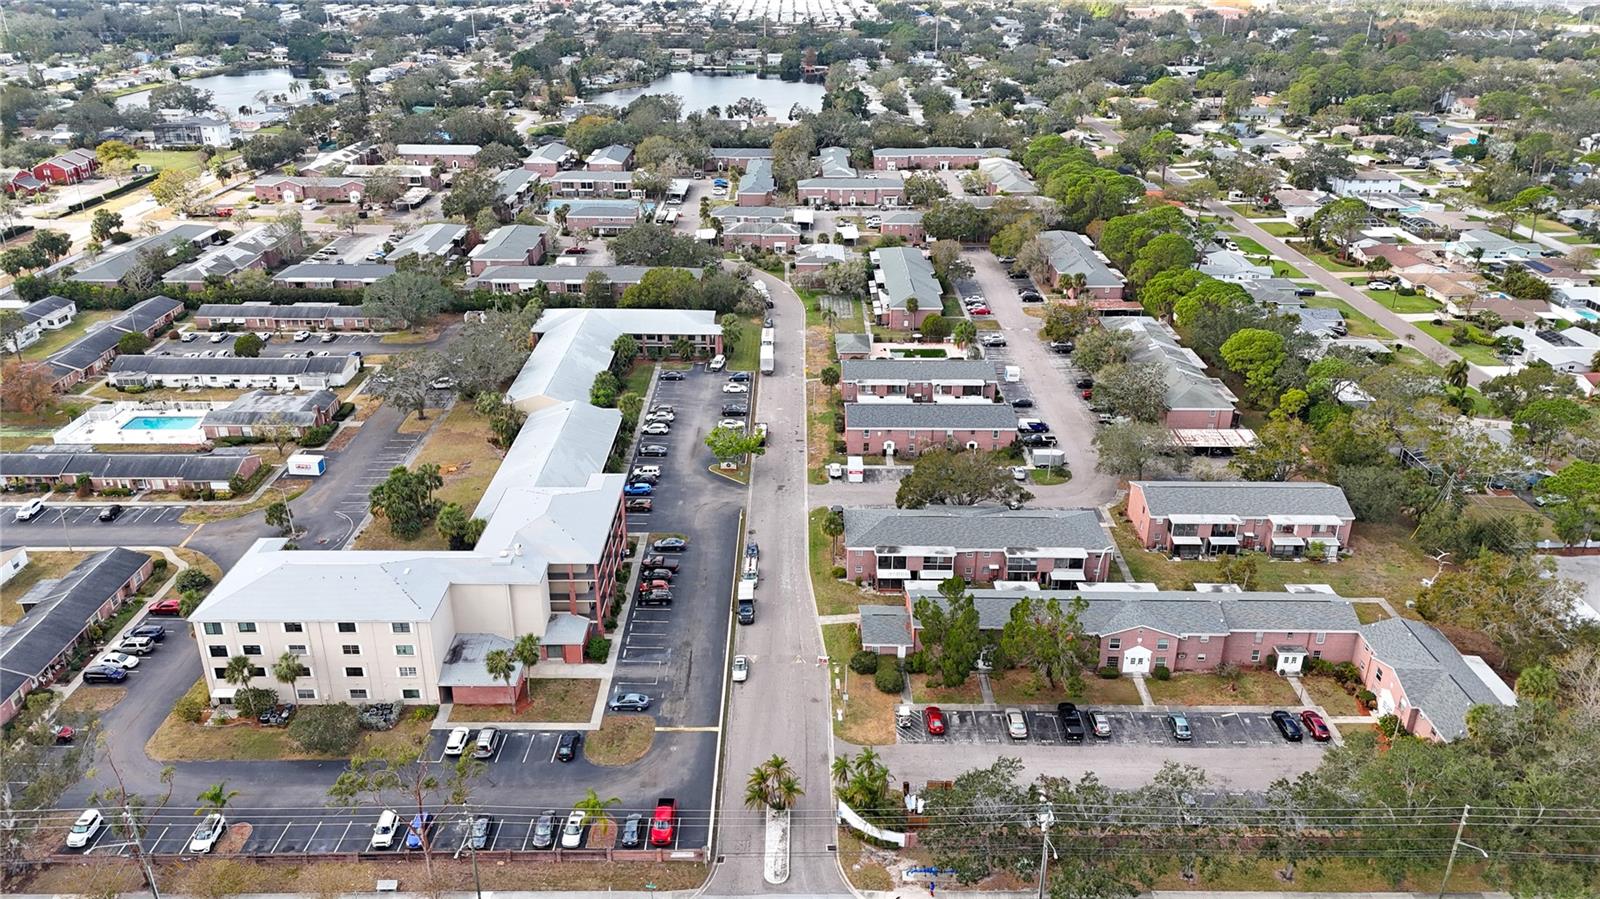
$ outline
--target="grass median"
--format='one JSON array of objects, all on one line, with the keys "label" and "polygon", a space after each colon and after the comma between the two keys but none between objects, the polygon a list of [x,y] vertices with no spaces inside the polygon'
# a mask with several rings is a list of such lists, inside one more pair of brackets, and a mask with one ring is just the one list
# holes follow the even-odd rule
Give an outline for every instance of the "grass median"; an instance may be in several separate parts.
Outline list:
[{"label": "grass median", "polygon": [[601,727],[587,736],[584,742],[583,753],[587,760],[596,765],[614,767],[632,764],[643,758],[649,751],[652,744],[655,730],[655,719],[647,715],[608,714],[603,717]]}]

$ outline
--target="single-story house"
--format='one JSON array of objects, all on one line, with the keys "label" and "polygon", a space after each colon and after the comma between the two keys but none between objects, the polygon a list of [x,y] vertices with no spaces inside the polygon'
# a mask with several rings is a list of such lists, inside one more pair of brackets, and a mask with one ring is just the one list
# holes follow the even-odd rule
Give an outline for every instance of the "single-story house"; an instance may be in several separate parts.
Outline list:
[{"label": "single-story house", "polygon": [[183,303],[161,294],[141,301],[118,316],[103,323],[45,360],[55,379],[55,389],[62,390],[104,371],[116,356],[121,338],[130,333],[139,333],[150,339],[168,327],[184,311]]},{"label": "single-story house", "polygon": [[338,396],[330,390],[322,389],[304,393],[279,393],[256,390],[244,394],[224,408],[214,409],[203,417],[200,426],[207,438],[261,436],[264,430],[287,429],[297,438],[308,430],[331,422],[339,407]]},{"label": "single-story house", "polygon": [[295,288],[361,290],[394,274],[397,268],[389,263],[303,262],[289,266],[273,276],[273,282],[281,286]]},{"label": "single-story house", "polygon": [[76,316],[77,308],[74,301],[57,295],[51,295],[32,302],[16,311],[22,320],[21,326],[4,342],[3,349],[16,353],[38,341],[45,331],[59,330],[70,324]]},{"label": "single-story house", "polygon": [[88,475],[94,490],[111,489],[173,491],[184,488],[226,490],[231,479],[237,477],[249,478],[263,463],[259,456],[244,452],[186,453],[140,453],[51,451],[35,453],[0,453],[0,478],[6,485],[37,489],[74,484],[80,475]]},{"label": "single-story house", "polygon": [[113,388],[128,386],[181,388],[194,387],[282,390],[313,389],[342,386],[350,381],[361,368],[361,357],[353,354],[308,357],[242,357],[121,356],[112,365],[107,380]]}]

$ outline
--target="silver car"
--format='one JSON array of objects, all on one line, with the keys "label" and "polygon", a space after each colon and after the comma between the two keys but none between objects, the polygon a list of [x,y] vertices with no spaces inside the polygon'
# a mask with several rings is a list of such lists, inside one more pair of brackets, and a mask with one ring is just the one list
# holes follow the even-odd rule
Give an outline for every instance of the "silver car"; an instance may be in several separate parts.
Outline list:
[{"label": "silver car", "polygon": [[1004,714],[1008,736],[1014,740],[1027,740],[1029,735],[1026,717],[1020,708],[1013,707],[1005,709]]}]

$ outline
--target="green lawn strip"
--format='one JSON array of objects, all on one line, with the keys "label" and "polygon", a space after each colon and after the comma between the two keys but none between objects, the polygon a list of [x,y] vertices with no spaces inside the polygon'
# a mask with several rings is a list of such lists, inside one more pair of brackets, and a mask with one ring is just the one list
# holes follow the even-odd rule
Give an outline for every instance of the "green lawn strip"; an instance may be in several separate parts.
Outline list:
[{"label": "green lawn strip", "polygon": [[1292,223],[1288,222],[1265,221],[1256,223],[1259,228],[1275,237],[1283,238],[1297,235],[1300,229]]},{"label": "green lawn strip", "polygon": [[760,334],[762,327],[762,318],[757,315],[744,317],[742,332],[739,339],[731,352],[727,354],[727,369],[732,370],[754,371],[757,367],[759,358]]},{"label": "green lawn strip", "polygon": [[1327,253],[1314,249],[1306,248],[1301,251],[1307,258],[1328,271],[1343,273],[1350,272],[1363,272],[1365,267],[1358,265],[1350,265],[1336,260]]},{"label": "green lawn strip", "polygon": [[1344,316],[1350,336],[1386,340],[1394,340],[1394,335],[1365,314],[1356,309],[1343,300],[1336,297],[1317,296],[1306,299],[1307,307],[1339,309]]},{"label": "green lawn strip", "polygon": [[835,566],[832,556],[833,539],[823,532],[822,523],[828,513],[828,509],[818,508],[809,513],[809,539],[810,569],[819,615],[845,614],[855,612],[861,604],[891,604],[896,601],[893,597],[879,596],[860,590],[852,584],[834,577],[832,571]]},{"label": "green lawn strip", "polygon": [[1232,678],[1219,674],[1197,673],[1176,673],[1168,680],[1148,679],[1146,685],[1153,701],[1160,705],[1186,706],[1245,705],[1296,705],[1299,699],[1289,684],[1283,677],[1268,671],[1249,671]]},{"label": "green lawn strip", "polygon": [[1257,255],[1268,256],[1272,255],[1262,244],[1247,236],[1240,235],[1233,238],[1242,253]]},{"label": "green lawn strip", "polygon": [[1302,680],[1302,684],[1315,703],[1320,706],[1329,716],[1352,716],[1362,714],[1353,696],[1338,681],[1326,676],[1304,676]]},{"label": "green lawn strip", "polygon": [[[1499,366],[1504,364],[1493,348],[1472,342],[1458,346],[1451,344],[1452,325],[1435,325],[1430,322],[1415,322],[1414,325],[1440,342],[1448,346],[1459,355],[1470,363],[1486,366]],[[1475,326],[1468,325],[1470,330]]]},{"label": "green lawn strip", "polygon": [[59,330],[43,331],[39,341],[23,349],[21,355],[23,361],[39,361],[62,349],[85,334],[90,325],[98,323],[120,314],[114,310],[80,310],[69,325]]},{"label": "green lawn strip", "polygon": [[1401,314],[1432,313],[1441,312],[1442,306],[1419,292],[1407,295],[1395,290],[1388,291],[1365,289],[1364,293],[1373,300],[1394,312]]},{"label": "green lawn strip", "polygon": [[[886,745],[895,743],[894,711],[899,701],[899,694],[886,694],[876,689],[871,675],[860,675],[850,670],[848,664],[850,657],[861,648],[858,626],[852,623],[823,626],[824,646],[834,672],[834,681],[843,685],[843,690],[831,687],[834,709],[844,709],[843,720],[832,714],[834,736],[857,745]],[[894,659],[885,659],[881,664],[894,664]]]}]

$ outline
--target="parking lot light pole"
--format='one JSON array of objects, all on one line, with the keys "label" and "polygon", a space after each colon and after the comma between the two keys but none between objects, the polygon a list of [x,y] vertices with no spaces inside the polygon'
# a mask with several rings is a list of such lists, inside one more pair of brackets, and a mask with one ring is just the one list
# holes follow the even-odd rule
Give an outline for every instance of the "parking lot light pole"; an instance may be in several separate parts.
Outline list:
[{"label": "parking lot light pole", "polygon": [[124,818],[138,858],[143,870],[152,895],[156,899],[161,899],[161,894],[159,890],[154,870],[144,849],[138,823],[129,804],[125,802],[123,808]]},{"label": "parking lot light pole", "polygon": [[1039,899],[1045,899],[1047,892],[1047,870],[1048,862],[1053,852],[1049,837],[1049,829],[1052,825],[1054,820],[1052,805],[1046,804],[1040,807],[1037,818],[1043,834],[1038,895]]}]

